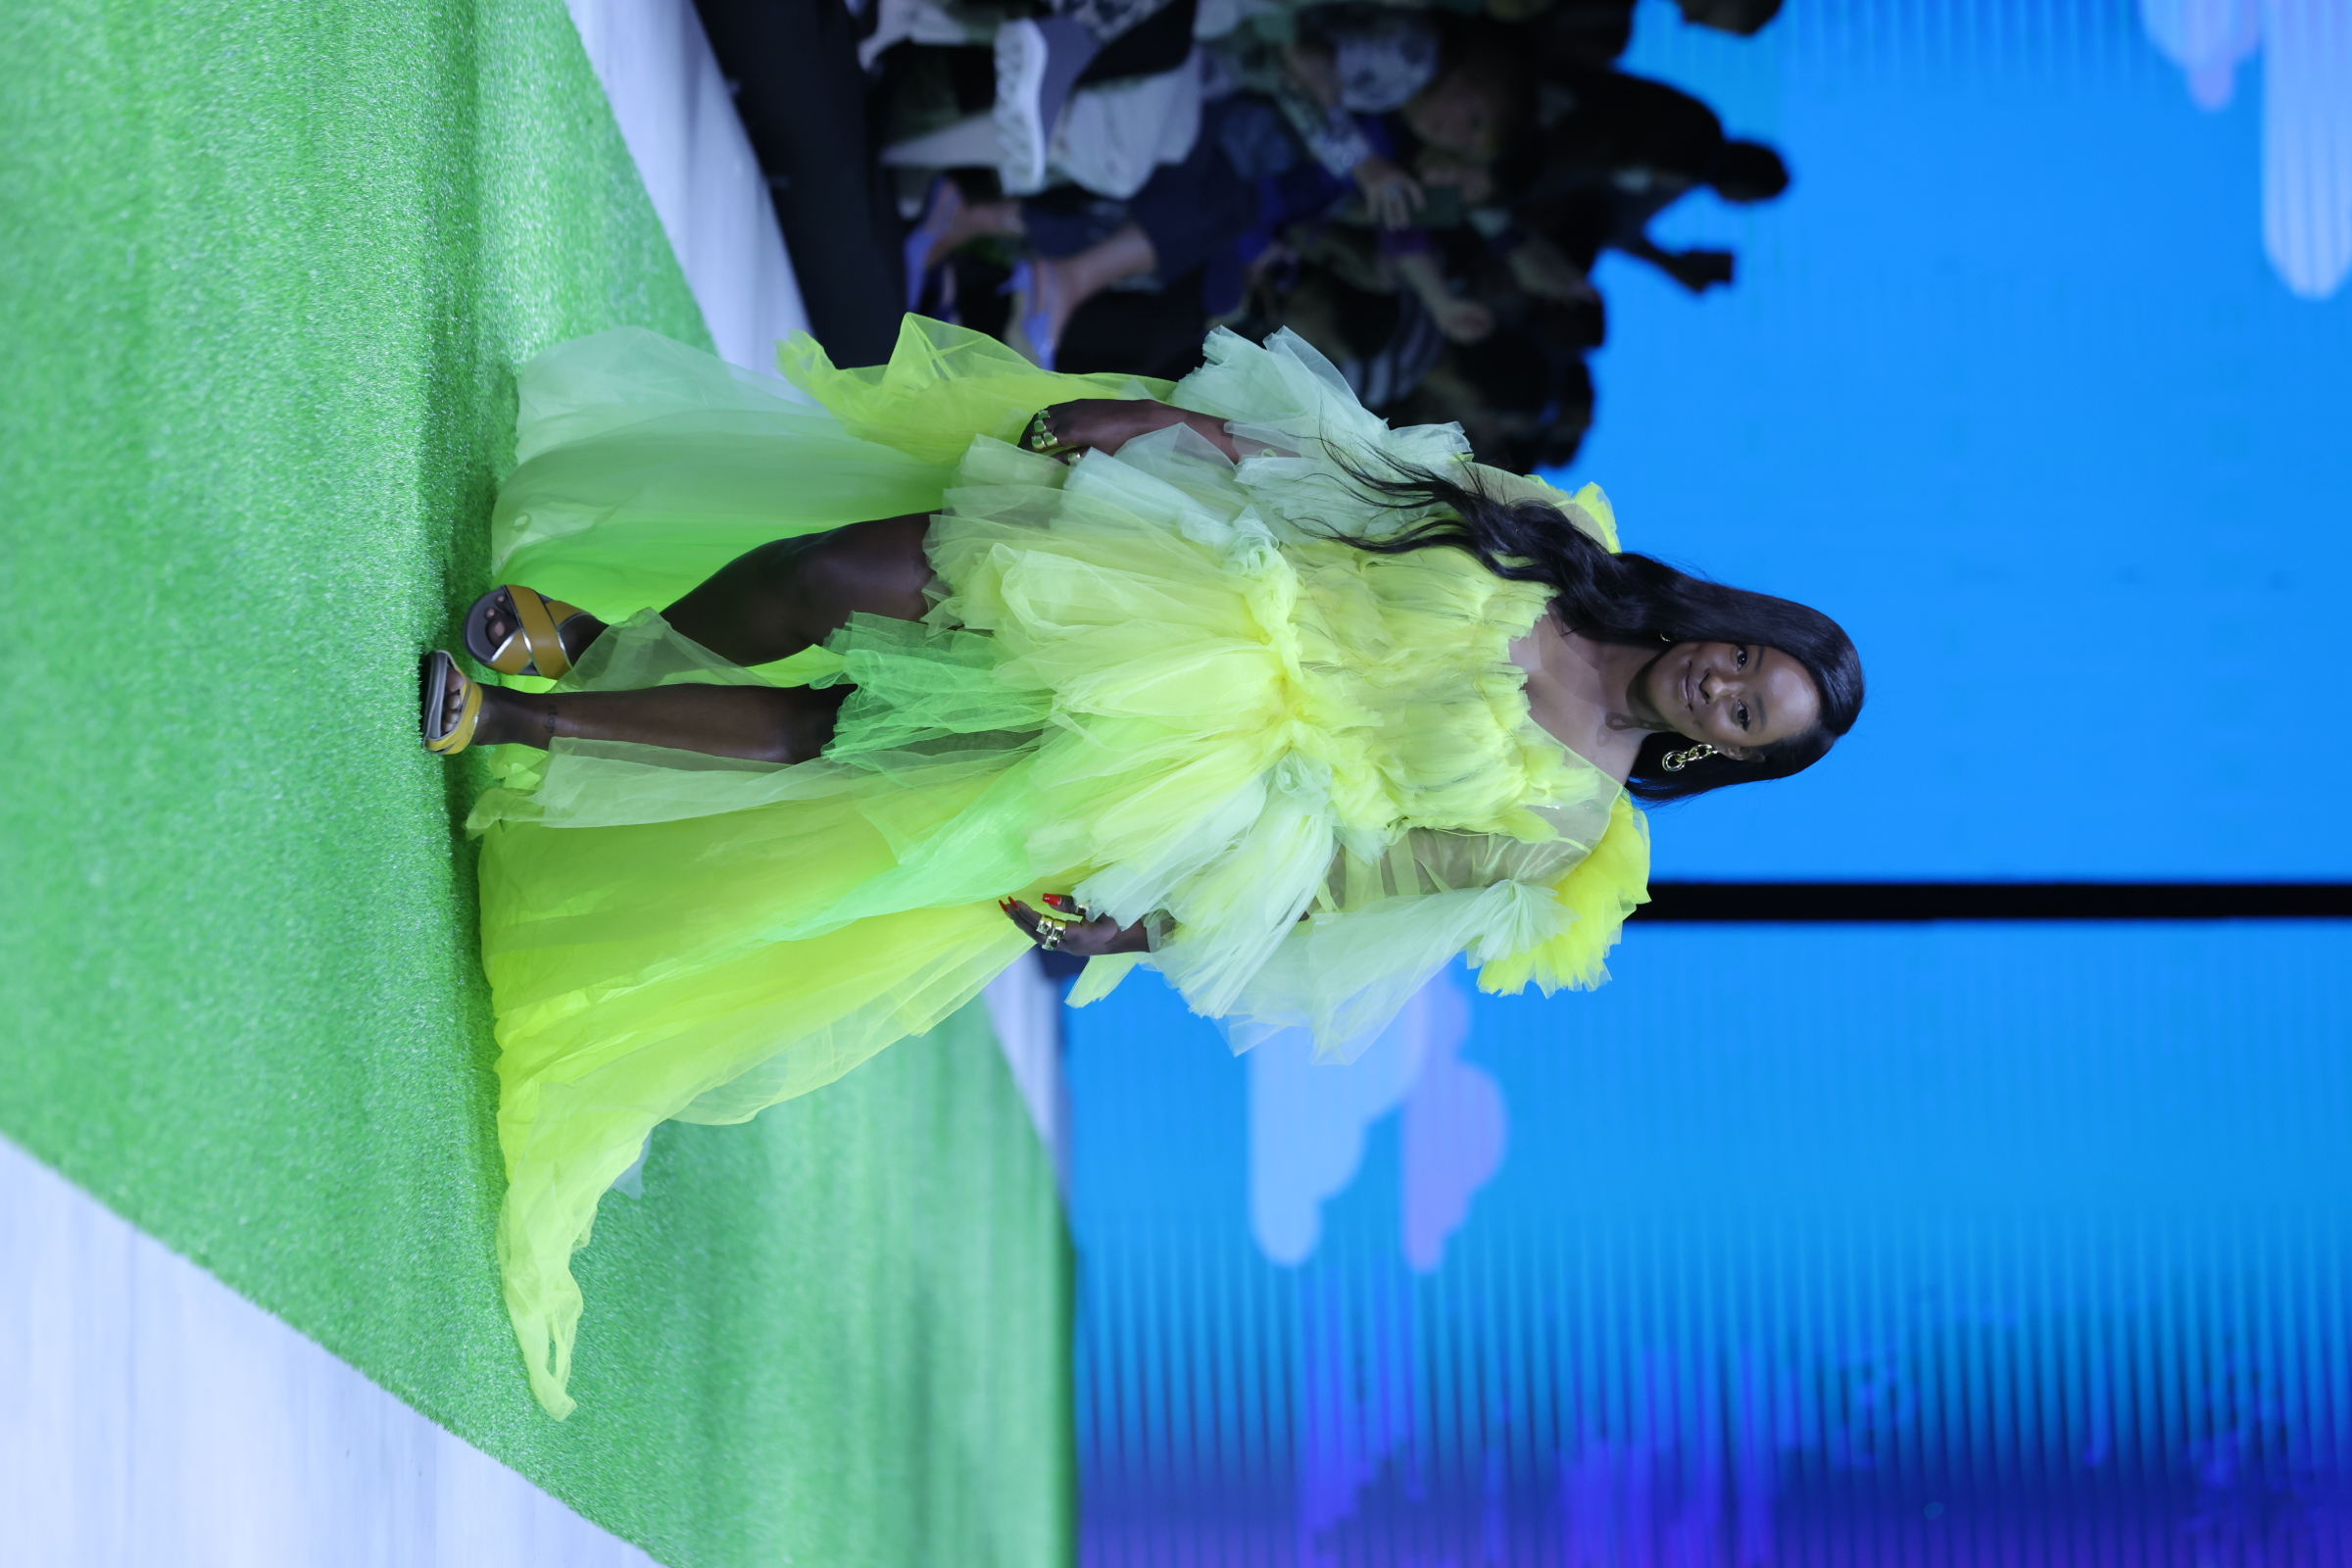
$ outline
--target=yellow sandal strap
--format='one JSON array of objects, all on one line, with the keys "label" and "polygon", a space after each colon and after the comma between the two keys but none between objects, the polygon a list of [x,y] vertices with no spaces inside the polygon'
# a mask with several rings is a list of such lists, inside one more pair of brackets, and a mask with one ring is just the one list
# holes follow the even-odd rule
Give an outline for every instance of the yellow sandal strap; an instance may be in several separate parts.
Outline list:
[{"label": "yellow sandal strap", "polygon": [[463,677],[466,681],[466,694],[459,720],[447,733],[426,743],[427,751],[446,756],[463,751],[470,744],[476,729],[483,700],[481,685],[468,677]]},{"label": "yellow sandal strap", "polygon": [[569,671],[571,662],[561,642],[558,628],[560,620],[578,612],[573,607],[562,602],[549,602],[530,588],[509,584],[508,593],[516,612],[519,633],[530,654],[530,661],[541,677],[559,678]]}]

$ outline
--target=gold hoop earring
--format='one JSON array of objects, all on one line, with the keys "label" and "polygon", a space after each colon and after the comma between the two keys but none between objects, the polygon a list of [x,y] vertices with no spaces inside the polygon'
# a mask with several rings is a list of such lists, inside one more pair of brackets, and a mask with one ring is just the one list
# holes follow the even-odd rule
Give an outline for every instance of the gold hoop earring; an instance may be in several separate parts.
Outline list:
[{"label": "gold hoop earring", "polygon": [[1662,758],[1661,764],[1668,772],[1680,772],[1691,762],[1721,754],[1711,745],[1702,743],[1681,751],[1670,751]]}]

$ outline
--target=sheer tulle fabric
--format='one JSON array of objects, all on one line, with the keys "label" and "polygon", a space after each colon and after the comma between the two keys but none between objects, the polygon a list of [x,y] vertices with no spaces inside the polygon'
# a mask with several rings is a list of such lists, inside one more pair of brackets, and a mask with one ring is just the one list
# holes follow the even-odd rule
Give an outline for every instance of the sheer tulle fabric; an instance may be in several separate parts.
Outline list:
[{"label": "sheer tulle fabric", "polygon": [[[994,901],[1064,890],[1124,921],[1152,918],[1165,940],[1148,958],[1094,961],[1074,1000],[1091,1000],[1146,961],[1245,1045],[1266,1028],[1305,1026],[1335,1059],[1369,1040],[1438,966],[1466,951],[1490,984],[1589,985],[1646,876],[1645,844],[1617,785],[1534,727],[1508,647],[1544,611],[1543,590],[1498,579],[1456,551],[1369,556],[1322,533],[1389,524],[1344,487],[1319,430],[1351,444],[1348,462],[1461,463],[1458,431],[1384,431],[1302,343],[1214,339],[1210,367],[1178,387],[1046,374],[977,335],[912,318],[889,368],[839,372],[805,339],[787,348],[787,368],[818,409],[650,333],[618,333],[559,348],[524,370],[519,468],[495,518],[501,571],[615,620],[564,684],[589,691],[695,681],[855,684],[824,759],[784,768],[625,745],[564,742],[518,760],[479,806],[484,955],[496,998],[509,1196],[499,1238],[509,1302],[540,1400],[561,1415],[581,1298],[568,1270],[603,1193],[662,1119],[731,1121],[832,1081],[898,1038],[930,1029],[1027,949]],[[769,539],[907,512],[929,512],[938,598],[926,624],[858,617],[825,651],[747,671],[681,638],[652,610],[735,554]],[[1241,420],[1263,450],[1237,466],[1183,427],[1065,466],[1009,445],[1034,408],[1074,397],[1152,393]],[[1606,502],[1542,490],[1599,534]]]}]

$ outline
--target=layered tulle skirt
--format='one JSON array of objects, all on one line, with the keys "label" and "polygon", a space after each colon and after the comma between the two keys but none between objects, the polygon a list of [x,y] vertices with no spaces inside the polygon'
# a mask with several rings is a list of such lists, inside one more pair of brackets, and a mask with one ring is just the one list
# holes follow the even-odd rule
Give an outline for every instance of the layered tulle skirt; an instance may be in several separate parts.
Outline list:
[{"label": "layered tulle skirt", "polygon": [[[1588,983],[1639,885],[1638,836],[1615,784],[1533,728],[1507,648],[1544,611],[1542,591],[1494,577],[1452,551],[1378,557],[1303,533],[1278,503],[1310,506],[1318,476],[1279,449],[1260,459],[1259,487],[1190,430],[1172,429],[1068,466],[1010,446],[1033,409],[1077,397],[1169,393],[1122,378],[1049,376],[969,335],[913,321],[890,368],[837,372],[804,347],[798,372],[827,408],[644,332],[612,333],[556,350],[525,370],[518,458],[496,519],[501,573],[612,620],[564,684],[588,691],[690,682],[854,685],[823,759],[784,767],[618,744],[569,742],[505,759],[503,783],[479,803],[483,953],[496,1003],[508,1196],[498,1237],[509,1303],[540,1400],[561,1415],[580,1299],[568,1258],[588,1238],[598,1200],[662,1119],[731,1122],[833,1081],[893,1042],[940,1023],[1029,949],[996,901],[1063,892],[1156,935],[1151,958],[1204,1014],[1318,1028],[1340,1050],[1464,949],[1548,984]],[[937,600],[925,623],[858,617],[826,647],[765,668],[742,669],[675,634],[657,611],[733,556],[769,540],[909,512],[930,514]],[[1269,442],[1329,387],[1298,381],[1314,368],[1241,344],[1200,392],[1259,409]],[[1101,994],[1138,960],[1094,960],[1078,1000]]]}]

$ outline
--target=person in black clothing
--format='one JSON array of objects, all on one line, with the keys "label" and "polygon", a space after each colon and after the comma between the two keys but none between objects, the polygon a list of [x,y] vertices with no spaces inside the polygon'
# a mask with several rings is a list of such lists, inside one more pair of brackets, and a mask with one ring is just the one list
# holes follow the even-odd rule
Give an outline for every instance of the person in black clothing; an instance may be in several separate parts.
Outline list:
[{"label": "person in black clothing", "polygon": [[[1605,69],[1613,65],[1630,46],[1637,0],[1560,0],[1521,23],[1530,39],[1538,69],[1571,68]],[[1779,14],[1783,0],[1677,0],[1685,24],[1751,37]]]},{"label": "person in black clothing", "polygon": [[[1648,237],[1649,220],[1700,184],[1735,202],[1769,199],[1789,182],[1779,156],[1761,143],[1732,139],[1706,104],[1664,83],[1606,69],[1630,33],[1634,0],[1562,0],[1526,22],[1506,23],[1491,0],[1485,17],[1436,27],[1446,68],[1391,116],[1317,101],[1338,129],[1372,149],[1369,156],[1331,158],[1262,83],[1211,100],[1194,150],[1124,198],[1067,186],[1018,200],[937,198],[921,256],[908,246],[909,273],[964,268],[964,242],[992,235],[985,287],[957,287],[973,321],[1061,368],[1139,368],[1173,377],[1193,366],[1206,318],[1222,316],[1252,336],[1288,324],[1324,351],[1369,408],[1396,417],[1463,421],[1480,453],[1512,467],[1564,462],[1591,419],[1592,386],[1582,358],[1603,335],[1602,304],[1587,275],[1601,249],[1616,248],[1659,268],[1695,293],[1732,280],[1735,258],[1721,250],[1665,251]],[[1686,23],[1750,34],[1775,15],[1781,0],[1679,0]],[[1325,34],[1356,14],[1329,8],[1299,18],[1297,54],[1352,82]],[[1391,214],[1357,173],[1371,165],[1392,166],[1409,210]],[[1453,125],[1466,107],[1479,123]]]},{"label": "person in black clothing", "polygon": [[1538,236],[1580,271],[1588,271],[1601,249],[1615,248],[1657,267],[1694,293],[1734,279],[1734,257],[1727,251],[1667,252],[1649,239],[1646,227],[1655,215],[1698,186],[1710,186],[1726,201],[1748,203],[1779,197],[1790,183],[1788,169],[1776,151],[1761,143],[1726,137],[1720,119],[1703,102],[1664,83],[1616,72],[1580,71],[1552,75],[1568,104],[1544,130],[1542,146],[1522,165],[1521,189],[1511,208],[1528,245]]},{"label": "person in black clothing", "polygon": [[1329,359],[1366,409],[1382,413],[1412,393],[1440,359],[1448,340],[1411,288],[1367,288],[1326,266],[1309,262],[1295,267],[1275,285],[1263,289],[1251,318],[1237,329],[1260,339],[1279,327],[1292,329]]},{"label": "person in black clothing", "polygon": [[[1280,111],[1261,97],[1237,93],[1203,110],[1201,138],[1184,162],[1161,166],[1141,190],[1121,204],[1059,195],[969,204],[932,242],[940,257],[984,235],[1026,243],[1032,258],[1015,275],[1016,304],[1007,337],[1043,364],[1054,367],[1062,330],[1078,310],[1107,289],[1139,279],[1200,279],[1190,290],[1204,317],[1224,317],[1242,306],[1250,271],[1272,253],[1290,224],[1328,218],[1370,192],[1311,158]],[[1529,115],[1524,76],[1496,67],[1494,51],[1467,51],[1394,116],[1355,115],[1353,122],[1380,163],[1394,169],[1400,137],[1457,158],[1489,157]],[[1428,264],[1427,245],[1415,229],[1384,222],[1377,227],[1381,245],[1448,335],[1469,340],[1492,328],[1482,313],[1468,323]]]},{"label": "person in black clothing", "polygon": [[1448,344],[1413,392],[1382,412],[1393,424],[1459,422],[1479,461],[1516,473],[1563,466],[1573,460],[1592,419],[1594,388],[1584,361],[1551,354],[1529,334],[1504,329],[1476,344]]}]

